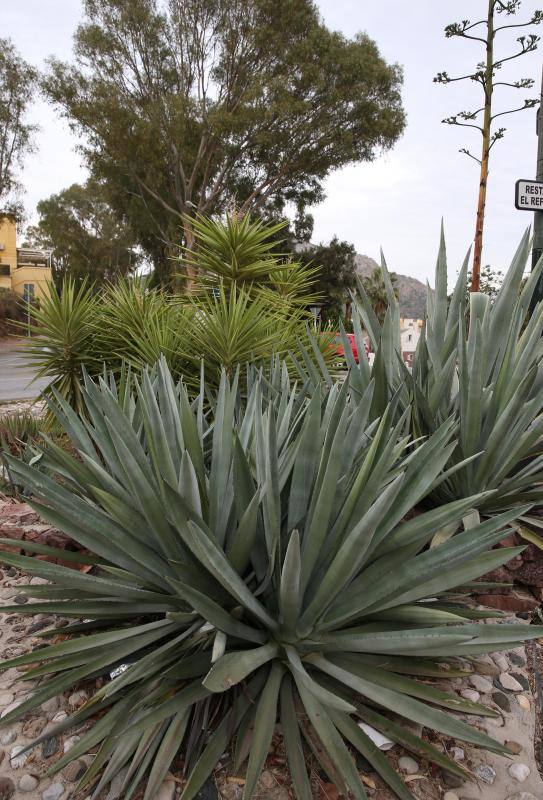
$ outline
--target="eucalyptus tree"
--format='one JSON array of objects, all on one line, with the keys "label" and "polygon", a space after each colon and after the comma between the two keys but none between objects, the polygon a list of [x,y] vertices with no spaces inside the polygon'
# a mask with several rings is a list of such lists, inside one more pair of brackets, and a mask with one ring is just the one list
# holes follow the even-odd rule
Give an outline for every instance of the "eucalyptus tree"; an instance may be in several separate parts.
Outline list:
[{"label": "eucalyptus tree", "polygon": [[317,202],[323,197],[323,181],[330,172],[349,163],[372,160],[380,151],[391,147],[403,130],[405,119],[401,99],[402,69],[384,62],[374,41],[362,33],[350,39],[325,27],[312,0],[119,0],[83,0],[85,19],[76,32],[73,65],[52,59],[43,86],[80,137],[82,150],[93,173],[107,183],[113,204],[132,220],[141,242],[148,250],[159,241],[167,258],[180,237],[188,248],[194,243],[192,219],[196,213],[209,215],[230,207],[243,213],[290,201]]}]

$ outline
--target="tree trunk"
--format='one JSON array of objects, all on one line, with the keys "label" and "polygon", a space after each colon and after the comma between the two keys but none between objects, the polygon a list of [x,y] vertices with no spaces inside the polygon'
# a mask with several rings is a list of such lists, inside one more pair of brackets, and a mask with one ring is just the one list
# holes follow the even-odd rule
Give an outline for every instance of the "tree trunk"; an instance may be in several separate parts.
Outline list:
[{"label": "tree trunk", "polygon": [[489,170],[489,159],[491,140],[491,117],[493,82],[492,66],[493,62],[494,20],[493,21],[495,0],[489,0],[487,24],[486,60],[485,77],[485,98],[483,128],[483,138],[481,158],[479,190],[474,243],[474,256],[472,274],[471,292],[478,292],[480,287],[480,275],[483,241],[487,187]]},{"label": "tree trunk", "polygon": [[189,217],[186,214],[183,219],[183,231],[185,248],[184,259],[185,271],[186,277],[185,292],[190,295],[194,290],[198,269],[194,259],[195,253],[195,242],[194,231]]}]

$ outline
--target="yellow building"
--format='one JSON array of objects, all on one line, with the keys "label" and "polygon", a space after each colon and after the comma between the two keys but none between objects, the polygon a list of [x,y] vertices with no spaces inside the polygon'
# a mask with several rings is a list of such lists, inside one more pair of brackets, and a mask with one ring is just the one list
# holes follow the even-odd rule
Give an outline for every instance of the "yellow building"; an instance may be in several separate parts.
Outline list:
[{"label": "yellow building", "polygon": [[49,251],[40,251],[17,247],[17,236],[15,219],[10,215],[0,216],[0,289],[10,289],[27,300],[39,299],[49,294],[49,285],[52,280],[51,263],[51,255]]}]

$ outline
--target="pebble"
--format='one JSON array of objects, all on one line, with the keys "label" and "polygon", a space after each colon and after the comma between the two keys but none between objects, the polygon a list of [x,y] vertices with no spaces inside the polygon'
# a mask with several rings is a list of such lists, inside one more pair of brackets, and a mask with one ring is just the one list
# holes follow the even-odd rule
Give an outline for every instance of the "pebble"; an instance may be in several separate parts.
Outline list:
[{"label": "pebble", "polygon": [[513,754],[518,755],[522,750],[522,746],[520,743],[510,740],[506,740],[504,744]]},{"label": "pebble", "polygon": [[456,793],[447,791],[443,797],[443,800],[459,800],[458,796]]},{"label": "pebble", "polygon": [[523,689],[522,685],[518,681],[518,680],[511,675],[507,673],[501,673],[499,680],[501,685],[506,689],[510,691],[517,692],[521,692]]},{"label": "pebble", "polygon": [[480,699],[480,693],[473,689],[463,689],[460,693],[463,698],[469,701],[474,702],[478,702]]},{"label": "pebble", "polygon": [[497,653],[492,656],[494,662],[500,670],[502,672],[507,672],[509,668],[509,663],[507,657],[502,653]]},{"label": "pebble", "polygon": [[13,730],[4,734],[0,739],[0,743],[5,746],[11,744],[16,740],[17,736],[17,731]]},{"label": "pebble", "polygon": [[14,695],[12,693],[8,692],[2,692],[0,695],[0,707],[4,708],[4,707],[8,706],[12,703],[14,699]]},{"label": "pebble", "polygon": [[66,753],[72,748],[80,741],[81,737],[77,735],[72,735],[74,736],[69,737],[64,741],[63,748],[64,753]]},{"label": "pebble", "polygon": [[511,711],[511,704],[509,698],[504,693],[499,691],[495,691],[492,695],[492,699],[495,704],[502,710],[508,713]]},{"label": "pebble", "polygon": [[521,708],[525,710],[530,710],[530,703],[529,699],[525,696],[520,694],[517,698],[518,703]]},{"label": "pebble", "polygon": [[176,784],[172,777],[170,780],[166,779],[162,784],[156,796],[155,800],[174,800],[176,792]]},{"label": "pebble", "polygon": [[64,787],[59,783],[52,783],[42,794],[42,800],[59,800],[64,792]]},{"label": "pebble", "polygon": [[28,601],[28,597],[20,594],[15,596],[14,601],[17,605],[18,604],[22,605],[27,603]]},{"label": "pebble", "polygon": [[462,748],[455,746],[451,748],[451,754],[454,760],[459,761],[463,761],[465,758],[465,752]]},{"label": "pebble", "polygon": [[485,783],[492,785],[496,778],[496,771],[491,766],[482,764],[477,766],[473,769],[473,773],[481,780]]},{"label": "pebble", "polygon": [[530,686],[528,678],[524,674],[517,672],[513,672],[515,673],[511,673],[512,677],[518,681],[525,691],[530,691]]},{"label": "pebble", "polygon": [[59,706],[59,701],[58,697],[52,697],[41,705],[42,710],[46,713],[52,713],[56,712]]},{"label": "pebble", "polygon": [[23,792],[31,792],[35,790],[39,782],[37,778],[29,774],[24,774],[21,778],[18,784],[19,789]]},{"label": "pebble", "polygon": [[10,763],[12,768],[15,769],[21,768],[25,764],[30,754],[26,752],[20,756],[21,751],[25,749],[25,745],[15,745],[12,749],[10,755]]},{"label": "pebble", "polygon": [[51,737],[42,742],[42,755],[44,758],[48,758],[57,753],[60,748],[60,742],[58,737]]},{"label": "pebble", "polygon": [[87,765],[84,761],[80,759],[72,762],[65,767],[62,772],[63,777],[69,782],[73,783],[79,781],[87,769]]},{"label": "pebble", "polygon": [[515,650],[509,651],[509,658],[512,664],[516,666],[521,666],[519,667],[525,666],[526,662],[526,658],[524,654],[524,648],[516,648]]},{"label": "pebble", "polygon": [[508,772],[516,781],[521,783],[524,782],[530,773],[530,769],[527,765],[520,763],[514,763],[509,766]]},{"label": "pebble", "polygon": [[470,684],[479,692],[484,694],[491,692],[493,687],[491,681],[484,677],[480,675],[474,675],[469,678]]},{"label": "pebble", "polygon": [[71,709],[75,710],[84,704],[88,699],[88,693],[82,690],[80,690],[71,694],[68,700],[68,703]]},{"label": "pebble", "polygon": [[410,775],[415,774],[419,771],[419,766],[417,762],[412,758],[408,756],[403,756],[399,758],[398,763],[399,768],[404,772]]}]

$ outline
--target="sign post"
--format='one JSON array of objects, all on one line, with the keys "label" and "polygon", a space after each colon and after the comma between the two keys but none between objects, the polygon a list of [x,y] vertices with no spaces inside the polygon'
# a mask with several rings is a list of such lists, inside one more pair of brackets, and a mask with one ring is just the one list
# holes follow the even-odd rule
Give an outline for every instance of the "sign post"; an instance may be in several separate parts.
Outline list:
[{"label": "sign post", "polygon": [[515,207],[519,210],[526,210],[540,213],[543,212],[543,181],[537,181],[526,179],[521,179],[516,181],[515,188]]}]

